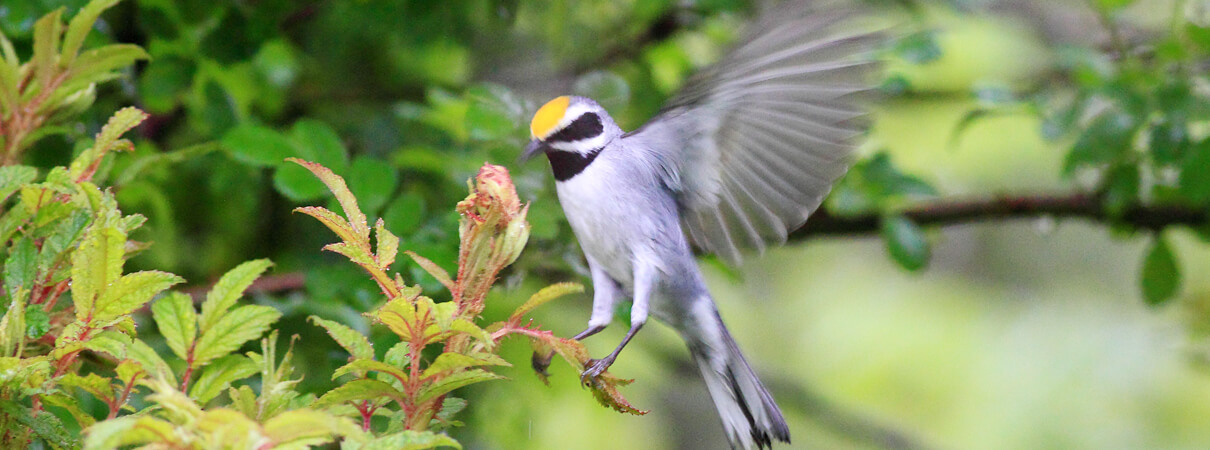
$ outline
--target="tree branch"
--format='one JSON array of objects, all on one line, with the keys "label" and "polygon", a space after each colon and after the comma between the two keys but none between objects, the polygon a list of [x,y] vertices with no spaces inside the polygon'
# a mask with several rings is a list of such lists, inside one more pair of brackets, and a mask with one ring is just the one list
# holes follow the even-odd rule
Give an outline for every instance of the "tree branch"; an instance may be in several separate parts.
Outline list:
[{"label": "tree branch", "polygon": [[[1095,222],[1117,223],[1136,228],[1156,231],[1171,225],[1183,225],[1196,226],[1210,223],[1210,212],[1181,205],[1134,205],[1126,208],[1120,216],[1114,216],[1107,211],[1100,196],[1086,194],[1042,195],[1002,196],[982,199],[945,200],[913,206],[901,211],[902,215],[921,225],[947,226],[995,220],[1007,220],[1043,217],[1088,219]],[[821,210],[815,213],[804,226],[790,233],[788,240],[801,240],[818,236],[847,236],[878,233],[881,216],[875,213],[852,216],[836,216]]]}]

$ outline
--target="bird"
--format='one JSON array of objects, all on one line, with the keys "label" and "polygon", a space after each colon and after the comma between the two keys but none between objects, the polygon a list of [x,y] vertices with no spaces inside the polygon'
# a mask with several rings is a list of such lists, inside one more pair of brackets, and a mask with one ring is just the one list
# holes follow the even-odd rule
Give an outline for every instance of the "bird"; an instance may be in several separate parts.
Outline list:
[{"label": "bird", "polygon": [[788,233],[803,225],[852,162],[856,140],[867,130],[866,112],[875,60],[873,49],[882,35],[879,31],[843,25],[856,15],[852,8],[792,7],[761,16],[739,43],[717,62],[690,78],[654,117],[634,131],[624,132],[603,107],[593,99],[572,95],[558,96],[537,109],[529,126],[532,138],[519,158],[522,163],[542,153],[547,157],[555,182],[558,200],[587,261],[593,288],[592,308],[587,328],[573,338],[581,340],[598,333],[611,324],[617,305],[630,299],[630,327],[619,345],[605,357],[589,361],[580,379],[589,383],[607,369],[652,316],[677,331],[685,341],[714,402],[731,448],[772,448],[773,440],[790,443],[790,432],[780,408],[743,355],[720,316],[695,259],[694,247],[738,265],[746,253],[763,251],[768,245],[784,242]]}]

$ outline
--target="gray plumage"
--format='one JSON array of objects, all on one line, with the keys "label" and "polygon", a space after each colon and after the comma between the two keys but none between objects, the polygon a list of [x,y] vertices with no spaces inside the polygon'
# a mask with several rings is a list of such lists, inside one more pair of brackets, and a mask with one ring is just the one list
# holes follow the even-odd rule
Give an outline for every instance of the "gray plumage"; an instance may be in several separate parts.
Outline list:
[{"label": "gray plumage", "polygon": [[597,102],[581,97],[559,97],[540,109],[531,125],[535,138],[523,157],[546,153],[556,177],[559,201],[588,261],[594,285],[593,312],[581,339],[600,331],[611,322],[617,303],[632,298],[631,329],[612,354],[590,365],[582,377],[594,378],[609,366],[650,315],[675,328],[686,341],[717,408],[732,447],[770,447],[773,439],[789,442],[789,430],[776,403],[749,366],[719,316],[693,256],[692,245],[737,263],[745,249],[761,250],[770,242],[781,242],[813,212],[849,165],[853,138],[862,132],[857,94],[867,90],[868,52],[877,35],[865,32],[845,32],[840,25],[849,15],[843,12],[814,12],[798,8],[768,17],[724,59],[691,80],[658,116],[633,133],[624,133]]}]

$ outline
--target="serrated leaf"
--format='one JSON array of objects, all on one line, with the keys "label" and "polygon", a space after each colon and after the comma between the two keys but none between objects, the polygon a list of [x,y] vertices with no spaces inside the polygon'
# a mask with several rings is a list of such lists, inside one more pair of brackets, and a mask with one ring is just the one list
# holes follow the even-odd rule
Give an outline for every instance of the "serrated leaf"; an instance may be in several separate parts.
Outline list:
[{"label": "serrated leaf", "polygon": [[374,400],[382,398],[388,398],[399,400],[403,399],[403,394],[386,382],[372,379],[359,379],[344,384],[327,392],[315,402],[315,408],[325,408],[341,404],[348,401],[369,400]]},{"label": "serrated leaf", "polygon": [[295,158],[286,159],[302,166],[310,171],[324,183],[337,199],[348,221],[349,227],[357,238],[361,241],[368,241],[369,235],[369,228],[366,217],[358,205],[357,199],[348,188],[344,179],[321,165]]},{"label": "serrated leaf", "polygon": [[321,327],[343,348],[356,359],[374,359],[374,351],[372,346],[367,337],[362,334],[343,324],[333,321],[324,319],[313,315],[308,318],[317,325]]},{"label": "serrated leaf", "polygon": [[904,217],[896,216],[883,217],[881,231],[892,259],[902,267],[910,271],[916,271],[926,266],[930,258],[931,250],[927,240],[922,230],[913,222]]},{"label": "serrated leaf", "polygon": [[538,307],[550,301],[563,296],[571,294],[584,292],[584,286],[578,283],[563,282],[565,283],[557,283],[543,288],[534,294],[523,304],[514,311],[509,320],[515,322],[521,320],[522,317]]},{"label": "serrated leaf", "polygon": [[82,409],[77,399],[72,396],[61,393],[46,395],[41,395],[40,398],[44,405],[63,409],[68,412],[80,427],[85,428],[89,427],[96,423],[96,419],[87,412]]},{"label": "serrated leaf", "polygon": [[283,135],[275,130],[266,127],[245,123],[230,130],[223,136],[221,141],[224,147],[238,160],[256,166],[276,166],[286,159],[297,155],[297,150],[292,142]]},{"label": "serrated leaf", "polygon": [[170,286],[183,282],[182,278],[171,273],[155,271],[143,271],[123,276],[105,290],[96,302],[94,320],[105,321],[128,314],[141,307]]},{"label": "serrated leaf", "polygon": [[86,37],[102,12],[118,3],[119,0],[93,0],[84,6],[70,21],[64,36],[60,58],[62,66],[69,66],[74,62]]},{"label": "serrated leaf", "polygon": [[394,434],[383,436],[362,444],[356,444],[350,445],[348,450],[422,450],[443,447],[451,447],[461,450],[462,445],[448,435],[425,431],[405,430]]},{"label": "serrated leaf", "polygon": [[42,308],[33,308],[25,310],[25,326],[26,332],[25,336],[30,339],[36,339],[40,338],[50,330],[50,316]]},{"label": "serrated leaf", "polygon": [[64,92],[73,92],[77,89],[92,83],[96,83],[112,78],[109,72],[129,65],[139,60],[149,59],[150,55],[139,46],[131,44],[112,44],[105,46],[85,51],[80,53],[70,71],[71,78],[59,88]]},{"label": "serrated leaf", "polygon": [[200,405],[204,405],[216,397],[228,388],[232,382],[246,378],[259,372],[259,368],[255,362],[243,355],[227,355],[211,362],[205,367],[190,389],[189,396],[195,400]]},{"label": "serrated leaf", "polygon": [[304,409],[284,412],[266,421],[264,425],[265,432],[274,443],[290,443],[298,440],[330,437],[341,434],[343,430],[354,427],[348,418],[334,416],[330,414],[318,411]]},{"label": "serrated leaf", "polygon": [[356,242],[359,238],[349,222],[335,213],[325,208],[313,206],[295,208],[294,211],[308,215],[318,220],[335,233],[344,241],[351,241]]},{"label": "serrated leaf", "polygon": [[461,387],[480,382],[494,380],[503,379],[506,377],[480,369],[474,369],[463,372],[455,373],[435,381],[422,389],[417,395],[415,401],[416,403],[427,401],[439,395],[445,394]]},{"label": "serrated leaf", "polygon": [[155,302],[151,307],[153,319],[156,323],[160,333],[165,339],[169,347],[182,361],[188,358],[187,351],[193,344],[197,336],[197,314],[190,296],[178,292],[174,292]]},{"label": "serrated leaf", "polygon": [[24,185],[31,183],[36,179],[38,173],[36,168],[28,166],[16,165],[0,167],[0,204],[10,197],[10,196]]},{"label": "serrated leaf", "polygon": [[126,239],[126,235],[115,227],[98,222],[89,229],[79,247],[74,253],[72,259],[72,278],[71,289],[77,320],[87,321],[94,312],[96,299],[106,287],[118,280],[121,274]]},{"label": "serrated leaf", "polygon": [[448,396],[443,399],[441,407],[435,416],[434,420],[440,422],[451,422],[454,416],[459,412],[466,408],[468,402],[464,399]]},{"label": "serrated leaf", "polygon": [[1157,236],[1153,241],[1144,259],[1141,276],[1141,288],[1146,302],[1152,306],[1162,305],[1175,296],[1181,284],[1181,275],[1174,255],[1164,237]]},{"label": "serrated leaf", "polygon": [[70,174],[73,179],[79,179],[95,162],[99,158],[119,145],[121,136],[145,120],[149,115],[135,107],[127,107],[116,112],[107,122],[96,136],[93,146],[79,155],[70,165]]},{"label": "serrated leaf", "polygon": [[410,251],[404,252],[410,257],[423,269],[432,276],[450,291],[453,292],[455,288],[454,282],[446,271],[438,265],[430,260]]},{"label": "serrated leaf", "polygon": [[383,219],[379,218],[376,223],[375,227],[376,255],[377,260],[380,266],[384,268],[388,268],[395,262],[398,252],[399,238],[388,230],[387,230]]},{"label": "serrated leaf", "polygon": [[271,266],[272,262],[267,259],[260,259],[245,262],[225,273],[208,293],[206,299],[202,305],[198,325],[200,332],[204,333],[216,324],[239,299],[247,288]]},{"label": "serrated leaf", "polygon": [[95,450],[123,448],[129,446],[156,442],[166,446],[183,445],[176,436],[174,424],[145,414],[140,416],[128,416],[111,419],[100,422],[85,431],[84,449]]},{"label": "serrated leaf", "polygon": [[60,448],[73,448],[73,440],[71,435],[65,428],[57,416],[45,411],[35,411],[12,401],[0,402],[0,410],[7,414],[9,420],[14,420],[18,426],[26,428],[36,437],[44,440],[53,447]]},{"label": "serrated leaf", "polygon": [[407,373],[400,368],[386,363],[369,359],[356,359],[334,371],[332,378],[334,380],[344,375],[352,373],[363,373],[369,371],[374,371],[390,375],[401,382],[406,382],[409,378]]},{"label": "serrated leaf", "polygon": [[38,19],[34,26],[34,46],[32,58],[32,62],[37,83],[44,88],[50,85],[53,75],[57,72],[58,64],[58,51],[63,25],[60,19],[65,8],[61,7]]},{"label": "serrated leaf", "polygon": [[19,290],[29,290],[33,288],[33,280],[37,272],[36,248],[32,239],[25,237],[21,237],[14,242],[4,263],[4,288],[9,298],[15,298]]},{"label": "serrated leaf", "polygon": [[422,377],[427,378],[444,372],[471,367],[488,365],[505,366],[510,366],[511,364],[496,355],[489,353],[482,353],[474,355],[467,355],[459,353],[449,352],[445,352],[438,356],[422,373]]},{"label": "serrated leaf", "polygon": [[112,387],[112,380],[100,376],[94,373],[83,375],[70,372],[63,375],[58,381],[61,386],[72,388],[77,388],[85,391],[104,402],[111,402],[115,394]]},{"label": "serrated leaf", "polygon": [[305,202],[317,199],[325,195],[328,191],[324,185],[305,169],[296,165],[285,164],[278,166],[273,175],[273,183],[276,190],[288,198],[296,202]]},{"label": "serrated leaf", "polygon": [[122,332],[110,329],[102,332],[92,337],[84,342],[84,348],[96,352],[107,354],[118,360],[126,359],[127,355],[128,349],[132,342],[131,337]]},{"label": "serrated leaf", "polygon": [[8,310],[0,320],[0,357],[13,355],[17,353],[24,343],[26,326],[25,321],[25,309],[26,305],[25,298],[29,292],[25,290],[19,290],[8,307]]},{"label": "serrated leaf", "polygon": [[194,356],[195,365],[202,365],[211,360],[228,354],[236,350],[246,342],[260,337],[282,314],[272,307],[257,305],[246,305],[234,309],[221,317],[210,329],[202,331],[195,347]]}]

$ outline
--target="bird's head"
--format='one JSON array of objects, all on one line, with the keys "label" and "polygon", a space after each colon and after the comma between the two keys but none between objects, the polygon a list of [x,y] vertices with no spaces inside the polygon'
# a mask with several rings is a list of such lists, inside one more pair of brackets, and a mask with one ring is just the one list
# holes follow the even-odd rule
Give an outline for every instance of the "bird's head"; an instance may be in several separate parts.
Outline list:
[{"label": "bird's head", "polygon": [[584,156],[600,149],[621,134],[621,130],[599,104],[588,98],[576,96],[560,96],[548,102],[537,111],[530,125],[532,140],[521,156],[522,162],[529,159],[541,152],[567,152]]}]

